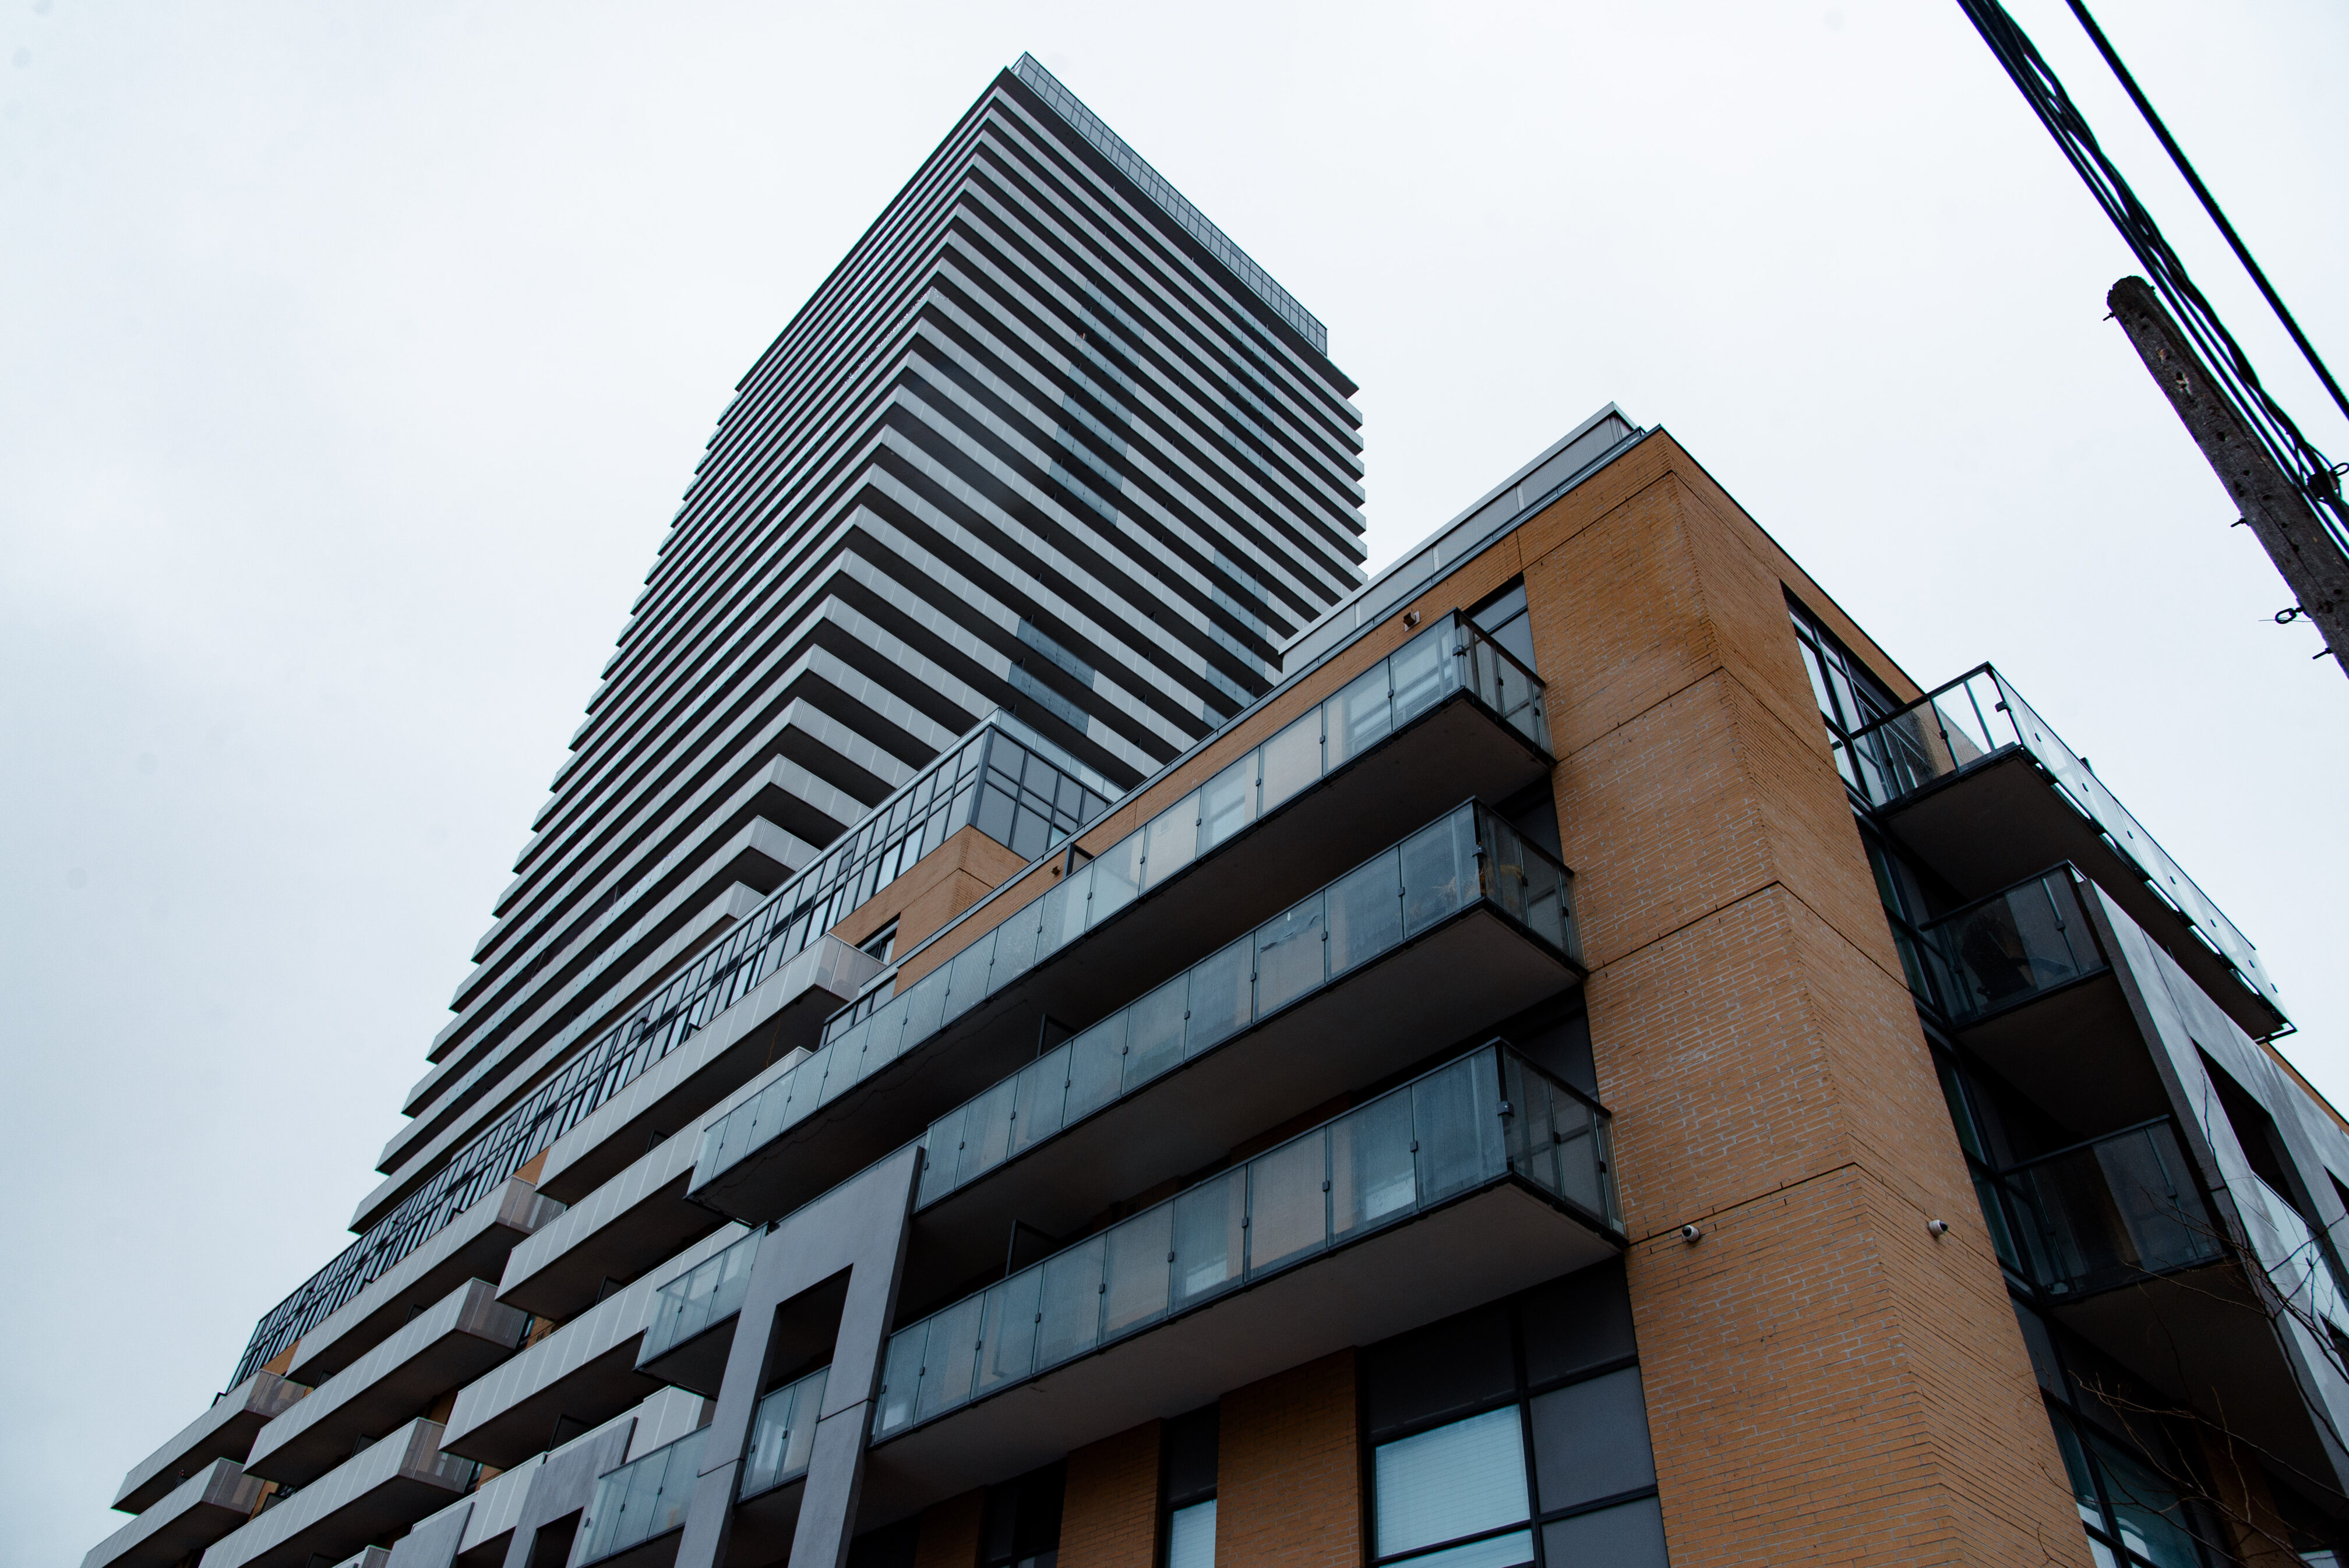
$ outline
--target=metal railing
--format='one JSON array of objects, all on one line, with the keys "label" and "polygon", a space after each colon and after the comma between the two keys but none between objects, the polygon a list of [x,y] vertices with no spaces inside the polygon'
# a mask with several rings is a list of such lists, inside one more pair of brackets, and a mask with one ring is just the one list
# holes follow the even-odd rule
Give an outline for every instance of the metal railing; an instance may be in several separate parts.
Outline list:
[{"label": "metal railing", "polygon": [[894,1334],[888,1343],[874,1438],[888,1437],[1468,1193],[1515,1178],[1535,1185],[1599,1226],[1622,1231],[1611,1166],[1609,1117],[1599,1104],[1496,1043],[1480,1048],[1091,1237]]},{"label": "metal railing", "polygon": [[1486,900],[1570,959],[1576,957],[1570,913],[1570,875],[1481,806],[1462,808],[1377,856],[1206,959],[1094,1025],[933,1123],[924,1141],[926,1153],[916,1206],[926,1206],[1475,904]]},{"label": "metal railing", "polygon": [[[1162,1069],[1210,1046],[1374,954],[1485,898],[1573,961],[1580,962],[1570,907],[1571,874],[1482,805],[1464,804],[1170,984],[1182,991],[1171,1048],[1151,1039],[1146,1048]],[[1019,977],[1083,929],[1087,912],[1122,909],[1152,882],[1145,856],[1121,862],[1114,849],[974,943],[971,946],[705,1128],[692,1184],[697,1191],[853,1087],[943,1031],[983,999]],[[1207,816],[1204,806],[1179,806],[1158,821],[1193,810],[1192,830]],[[1116,895],[1105,901],[1096,882],[1106,866]],[[1147,1009],[1165,995],[1164,988],[1135,1006]],[[1159,831],[1156,822],[1127,841]]]},{"label": "metal railing", "polygon": [[2079,896],[2080,873],[2067,864],[2026,881],[1925,927],[1920,934],[1935,1003],[1953,1023],[1965,1024],[2108,967]]},{"label": "metal railing", "polygon": [[2059,795],[2134,869],[2155,895],[2185,921],[2209,950],[2230,964],[2242,982],[2283,1016],[2278,995],[2252,944],[1995,668],[1986,663],[1899,710],[1833,742],[1838,767],[1849,786],[1872,807],[1889,807],[1932,783],[1965,774],[2017,748],[2029,755],[2052,779]]},{"label": "metal railing", "polygon": [[2225,1251],[2171,1125],[2165,1118],[2023,1163],[1995,1176],[1977,1175],[1995,1242],[2008,1265],[2053,1295],[2085,1294],[2219,1260]]},{"label": "metal railing", "polygon": [[[1463,615],[1454,611],[1148,822],[1104,850],[1026,910],[1017,913],[957,958],[956,964],[1010,961],[1005,980],[1082,934],[1454,695],[1465,691],[1547,756],[1544,682]],[[919,1005],[877,993],[843,1009],[825,1023],[824,1040],[831,1044],[871,1016]],[[968,1005],[984,994],[964,984],[955,993]]]}]

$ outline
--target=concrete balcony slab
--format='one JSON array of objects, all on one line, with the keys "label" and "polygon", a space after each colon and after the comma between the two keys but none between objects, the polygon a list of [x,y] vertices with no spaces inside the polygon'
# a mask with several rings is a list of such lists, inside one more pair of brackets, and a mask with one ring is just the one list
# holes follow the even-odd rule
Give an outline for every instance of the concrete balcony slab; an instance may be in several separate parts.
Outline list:
[{"label": "concrete balcony slab", "polygon": [[570,1320],[594,1305],[608,1281],[631,1281],[726,1222],[723,1216],[686,1198],[699,1140],[699,1122],[695,1119],[574,1203],[564,1213],[512,1249],[498,1290],[502,1300],[557,1321]]},{"label": "concrete balcony slab", "polygon": [[167,1568],[200,1552],[242,1527],[260,1501],[263,1482],[245,1475],[236,1460],[217,1457],[195,1470],[86,1554],[81,1568]]},{"label": "concrete balcony slab", "polygon": [[356,1455],[323,1477],[266,1510],[211,1547],[204,1554],[203,1568],[302,1568],[316,1558],[336,1561],[379,1539],[396,1535],[467,1490],[478,1470],[473,1463],[440,1450],[441,1423],[418,1418]]},{"label": "concrete balcony slab", "polygon": [[549,1149],[538,1180],[540,1190],[564,1203],[581,1201],[642,1157],[657,1135],[677,1136],[743,1082],[768,1066],[815,1043],[825,1018],[855,995],[882,968],[877,959],[827,935],[815,941],[723,1012],[689,1040],[620,1090]]},{"label": "concrete balcony slab", "polygon": [[664,1387],[659,1380],[636,1371],[636,1356],[659,1286],[745,1235],[743,1227],[729,1225],[685,1250],[668,1264],[616,1293],[460,1391],[449,1419],[446,1441],[451,1450],[502,1469],[518,1464],[548,1446],[560,1424],[597,1425],[632,1408]]},{"label": "concrete balcony slab", "polygon": [[467,1282],[341,1372],[323,1382],[310,1397],[263,1429],[246,1466],[253,1473],[291,1485],[305,1485],[333,1468],[366,1440],[390,1429],[452,1386],[470,1381],[515,1354],[529,1320],[528,1314],[496,1301],[493,1285],[479,1279]]},{"label": "concrete balcony slab", "polygon": [[141,1513],[218,1458],[244,1460],[263,1426],[308,1393],[305,1386],[264,1370],[214,1401],[210,1408],[128,1472],[111,1506],[128,1512]]},{"label": "concrete balcony slab", "polygon": [[1242,1140],[1404,1069],[1439,1049],[1476,1035],[1580,980],[1580,972],[1488,903],[1480,903],[1327,985],[933,1200],[927,1181],[916,1210],[900,1302],[916,1311],[1000,1260],[1015,1221],[1051,1237],[1077,1233],[1112,1202],[1219,1161]]},{"label": "concrete balcony slab", "polygon": [[1015,1476],[1078,1448],[1151,1419],[1195,1409],[1220,1394],[1349,1346],[1365,1344],[1619,1255],[1618,1242],[1529,1186],[1504,1177],[1434,1210],[1030,1377],[880,1441],[869,1452],[860,1524],[864,1529],[895,1521],[965,1491]]}]

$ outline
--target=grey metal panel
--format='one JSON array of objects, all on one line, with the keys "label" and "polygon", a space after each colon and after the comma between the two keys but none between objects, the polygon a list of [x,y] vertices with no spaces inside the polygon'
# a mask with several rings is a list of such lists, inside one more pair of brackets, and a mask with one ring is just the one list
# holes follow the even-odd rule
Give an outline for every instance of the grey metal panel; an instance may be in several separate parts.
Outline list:
[{"label": "grey metal panel", "polygon": [[216,1399],[207,1410],[126,1474],[111,1506],[127,1512],[142,1512],[216,1458],[243,1460],[263,1426],[308,1393],[306,1387],[264,1370]]},{"label": "grey metal panel", "polygon": [[511,1253],[498,1290],[501,1298],[557,1321],[572,1318],[592,1303],[604,1279],[627,1279],[718,1227],[723,1218],[684,1200],[699,1138],[690,1126],[665,1140]]},{"label": "grey metal panel", "polygon": [[474,1500],[468,1497],[418,1523],[390,1549],[388,1568],[451,1568],[461,1546],[466,1528],[474,1508]]},{"label": "grey metal panel", "polygon": [[219,1457],[191,1475],[84,1555],[82,1568],[164,1568],[235,1531],[260,1500],[262,1481],[246,1476],[234,1460]]},{"label": "grey metal panel", "polygon": [[686,1389],[669,1387],[657,1392],[637,1407],[633,1415],[635,1424],[624,1460],[632,1461],[689,1434],[703,1425],[708,1401]]},{"label": "grey metal panel", "polygon": [[725,1560],[739,1468],[746,1453],[757,1403],[771,1368],[780,1307],[845,1272],[848,1277],[818,1429],[818,1448],[803,1494],[791,1559],[793,1568],[841,1568],[854,1529],[864,1447],[887,1332],[893,1322],[907,1235],[906,1219],[919,1167],[919,1150],[907,1148],[793,1212],[761,1247],[733,1337],[720,1393],[701,1456],[702,1476],[689,1508],[678,1551],[677,1568],[719,1568]]},{"label": "grey metal panel", "polygon": [[592,1499],[598,1478],[624,1462],[635,1423],[630,1418],[550,1453],[534,1470],[513,1524],[504,1562],[507,1568],[552,1568],[549,1564],[534,1564],[531,1559],[537,1532],[568,1515],[582,1511]]},{"label": "grey metal panel", "polygon": [[[2290,1246],[2273,1227],[2255,1191],[2257,1178],[2199,1057],[2205,1052],[2275,1110],[2292,1113],[2295,1088],[2233,1021],[2104,888],[2088,882],[2090,913],[2117,978],[2168,1086],[2187,1140],[2229,1230],[2271,1276],[2289,1264]],[[2310,1326],[2292,1315],[2269,1312],[2274,1348],[2288,1375],[2289,1393],[2209,1413],[2271,1450],[2289,1454],[2313,1475],[2330,1475],[2336,1489],[2349,1493],[2349,1452],[2341,1435],[2349,1431],[2349,1384],[2331,1346],[2317,1344]],[[2214,1338],[2257,1336],[2247,1315],[2235,1313],[2220,1335],[2163,1336],[2168,1350],[2155,1378],[2205,1365],[2206,1359],[2227,1352]],[[2323,1171],[2302,1168],[2298,1173],[2312,1189],[2324,1181]],[[2297,1164],[2307,1143],[2289,1150]],[[2280,1130],[2293,1125],[2279,1115]]]},{"label": "grey metal panel", "polygon": [[533,1476],[546,1456],[536,1455],[483,1482],[469,1501],[471,1506],[458,1549],[459,1557],[502,1561],[502,1541],[521,1516]]}]

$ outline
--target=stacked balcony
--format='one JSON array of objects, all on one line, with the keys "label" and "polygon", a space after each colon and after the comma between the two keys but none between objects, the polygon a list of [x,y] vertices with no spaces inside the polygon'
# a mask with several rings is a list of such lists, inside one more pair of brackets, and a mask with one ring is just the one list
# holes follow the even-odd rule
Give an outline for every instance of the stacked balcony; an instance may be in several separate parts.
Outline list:
[{"label": "stacked balcony", "polygon": [[337,1561],[383,1536],[404,1532],[413,1522],[471,1489],[480,1471],[477,1463],[441,1450],[442,1423],[419,1418],[408,1423],[340,1463],[310,1484],[266,1508],[204,1553],[204,1568],[300,1568],[316,1559]]},{"label": "stacked balcony", "polygon": [[883,1517],[902,1513],[979,1481],[1025,1468],[1158,1415],[1195,1408],[1227,1389],[1352,1344],[1363,1343],[1615,1255],[1623,1243],[1604,1109],[1497,1042],[1424,1074],[896,1331],[886,1352],[868,1492]]},{"label": "stacked balcony", "polygon": [[[953,926],[936,939],[951,955],[897,995],[849,1008],[826,1026],[826,1040],[805,1063],[780,1066],[706,1130],[689,1196],[733,1217],[762,1222],[884,1155],[919,1129],[862,1110],[877,1099],[933,1117],[1038,1054],[1037,1018],[1097,1020],[1177,966],[1197,963],[1232,934],[1268,920],[1347,868],[1362,845],[1403,838],[1468,795],[1503,799],[1548,773],[1540,683],[1462,617],[1446,617],[1137,830],[1079,864],[1073,857],[1050,890],[968,939]],[[1490,846],[1493,899],[1544,930],[1553,949],[1575,960],[1566,872],[1499,825]],[[1551,879],[1544,887],[1504,885],[1509,876]],[[984,903],[964,919],[984,923],[991,913]]]},{"label": "stacked balcony", "polygon": [[1986,664],[1836,744],[1837,761],[1848,786],[1873,808],[1878,820],[1923,862],[1967,896],[2013,882],[2052,864],[2069,861],[2096,882],[2219,1002],[2244,1032],[2261,1038],[2290,1027],[2276,989],[2251,944],[1998,671]]}]

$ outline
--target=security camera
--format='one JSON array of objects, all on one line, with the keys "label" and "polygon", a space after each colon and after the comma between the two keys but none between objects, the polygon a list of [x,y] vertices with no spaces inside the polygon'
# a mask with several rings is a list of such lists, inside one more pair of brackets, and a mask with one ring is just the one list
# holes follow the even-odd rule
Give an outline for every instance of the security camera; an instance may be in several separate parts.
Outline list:
[{"label": "security camera", "polygon": [[1680,1233],[1683,1242],[1694,1245],[1701,1238],[1703,1233],[1695,1223],[1686,1223],[1680,1228]]},{"label": "security camera", "polygon": [[1939,1219],[1930,1219],[1926,1224],[1930,1234],[1938,1237],[1947,1233],[1950,1229],[1949,1222]]}]

